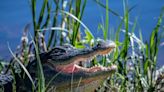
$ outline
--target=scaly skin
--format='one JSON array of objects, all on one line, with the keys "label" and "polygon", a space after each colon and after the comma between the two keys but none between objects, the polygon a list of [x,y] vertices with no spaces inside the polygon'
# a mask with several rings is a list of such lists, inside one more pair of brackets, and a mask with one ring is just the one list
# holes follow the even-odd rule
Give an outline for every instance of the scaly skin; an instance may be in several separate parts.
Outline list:
[{"label": "scaly skin", "polygon": [[[47,83],[52,77],[56,76],[52,81],[50,84],[49,90],[51,90],[51,92],[66,92],[72,91],[73,92],[77,91],[78,92],[91,92],[100,85],[101,82],[109,76],[116,71],[117,66],[113,65],[109,67],[98,66],[86,67],[82,67],[84,66],[79,64],[80,62],[84,63],[89,62],[95,57],[98,55],[105,55],[110,53],[116,46],[114,42],[108,41],[100,41],[97,45],[92,48],[84,49],[77,49],[70,45],[58,46],[47,52],[40,54],[41,62],[42,60],[43,64],[44,75]],[[29,71],[35,75],[36,71],[34,71],[36,67],[36,65],[35,63],[30,66]]]}]

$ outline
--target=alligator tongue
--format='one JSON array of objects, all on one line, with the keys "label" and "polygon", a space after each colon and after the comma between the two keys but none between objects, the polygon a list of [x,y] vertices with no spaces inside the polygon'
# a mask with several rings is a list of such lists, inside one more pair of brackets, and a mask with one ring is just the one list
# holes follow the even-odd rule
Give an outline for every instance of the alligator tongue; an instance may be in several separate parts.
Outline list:
[{"label": "alligator tongue", "polygon": [[109,67],[97,66],[95,66],[88,68],[83,67],[76,64],[71,64],[63,66],[53,66],[53,64],[51,64],[54,69],[54,70],[59,71],[63,73],[77,73],[83,71],[84,72],[93,73],[99,71],[106,71],[112,68]]}]

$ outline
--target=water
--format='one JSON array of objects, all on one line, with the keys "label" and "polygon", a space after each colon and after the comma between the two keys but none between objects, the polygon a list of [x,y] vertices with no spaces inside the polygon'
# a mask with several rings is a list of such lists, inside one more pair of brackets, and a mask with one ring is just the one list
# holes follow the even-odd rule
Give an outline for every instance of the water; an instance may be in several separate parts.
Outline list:
[{"label": "water", "polygon": [[[15,50],[16,46],[20,43],[20,39],[22,35],[22,31],[26,24],[31,23],[32,23],[32,21],[30,7],[28,0],[15,0],[13,3],[13,0],[2,0],[0,4],[0,53],[1,51],[0,56],[2,58],[8,58],[10,55],[7,45],[8,41],[10,45],[13,50]],[[151,32],[155,25],[156,25],[158,16],[159,16],[162,6],[164,6],[164,0],[129,0],[129,7],[136,6],[130,13],[130,21],[133,22],[137,17],[138,19],[138,23],[136,31],[135,29],[136,34],[138,34],[138,30],[141,29],[144,36],[143,35],[144,40],[148,40]],[[88,0],[88,1],[85,12],[84,13],[83,20],[82,20],[89,28],[96,37],[98,37],[102,38],[102,32],[98,31],[98,24],[103,22],[101,21],[103,21],[101,17],[105,15],[105,9],[104,9],[99,6],[92,0]],[[122,0],[109,0],[109,7],[121,15],[123,15],[123,5]],[[110,13],[109,19],[110,23],[109,28],[115,30],[118,26],[120,19],[112,14]],[[160,46],[159,49],[159,55],[158,57],[159,65],[163,65],[164,64],[164,60],[163,56],[164,52],[164,46]],[[106,1],[104,0],[100,0],[104,2]]]}]

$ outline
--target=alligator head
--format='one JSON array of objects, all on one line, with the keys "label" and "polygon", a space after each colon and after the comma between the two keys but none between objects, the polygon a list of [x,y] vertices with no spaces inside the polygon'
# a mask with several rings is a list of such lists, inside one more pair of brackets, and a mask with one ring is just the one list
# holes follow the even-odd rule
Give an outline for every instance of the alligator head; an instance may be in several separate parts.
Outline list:
[{"label": "alligator head", "polygon": [[110,53],[116,46],[114,42],[110,41],[99,41],[97,45],[92,48],[84,49],[77,49],[70,45],[58,46],[47,52],[40,54],[40,57],[43,63],[43,68],[46,81],[47,82],[54,76],[56,76],[53,80],[50,85],[50,87],[55,88],[56,88],[56,91],[75,91],[75,90],[79,92],[79,91],[82,92],[87,90],[87,92],[93,91],[95,88],[99,86],[103,79],[105,79],[113,73],[115,72],[117,67],[114,65],[108,67],[98,66],[84,66],[80,64],[83,63],[87,63],[91,61],[94,58],[99,55],[106,55]]}]

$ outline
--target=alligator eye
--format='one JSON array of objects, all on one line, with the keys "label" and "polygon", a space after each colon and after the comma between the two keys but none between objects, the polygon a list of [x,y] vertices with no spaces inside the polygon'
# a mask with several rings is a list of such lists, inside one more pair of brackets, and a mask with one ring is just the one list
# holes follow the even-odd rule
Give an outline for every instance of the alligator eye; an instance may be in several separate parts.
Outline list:
[{"label": "alligator eye", "polygon": [[100,47],[105,44],[105,41],[101,39],[99,39],[97,46],[98,47]]},{"label": "alligator eye", "polygon": [[66,50],[61,48],[57,48],[57,47],[53,49],[52,48],[51,52],[48,53],[52,55],[54,56],[57,56],[62,55],[66,53]]},{"label": "alligator eye", "polygon": [[65,44],[63,45],[62,46],[62,47],[68,50],[72,50],[77,49],[73,47],[73,46],[69,44]]},{"label": "alligator eye", "polygon": [[54,48],[52,52],[54,53],[58,53],[61,52],[59,53],[66,52],[64,49],[59,48],[55,48],[55,50]]},{"label": "alligator eye", "polygon": [[92,48],[94,49],[101,48],[102,47],[102,43],[100,42],[99,42]]},{"label": "alligator eye", "polygon": [[97,47],[101,47],[101,43],[99,43],[98,42]]}]

